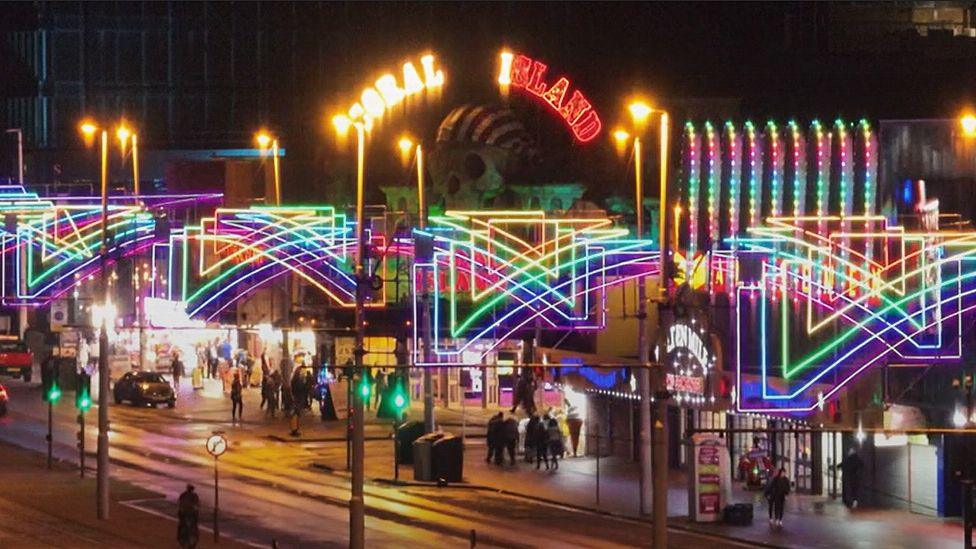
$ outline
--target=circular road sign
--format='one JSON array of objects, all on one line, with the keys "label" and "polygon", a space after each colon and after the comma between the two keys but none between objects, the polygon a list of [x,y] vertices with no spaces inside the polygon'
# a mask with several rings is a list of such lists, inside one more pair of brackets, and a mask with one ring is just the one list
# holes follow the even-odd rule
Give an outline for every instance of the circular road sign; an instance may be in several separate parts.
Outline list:
[{"label": "circular road sign", "polygon": [[206,444],[207,451],[216,458],[223,454],[227,448],[227,441],[223,435],[215,434],[208,438]]}]

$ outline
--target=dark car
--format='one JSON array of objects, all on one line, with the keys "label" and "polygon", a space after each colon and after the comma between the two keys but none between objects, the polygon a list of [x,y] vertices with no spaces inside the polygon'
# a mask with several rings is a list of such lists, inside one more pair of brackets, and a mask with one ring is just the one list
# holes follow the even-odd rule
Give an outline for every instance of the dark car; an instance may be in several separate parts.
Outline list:
[{"label": "dark car", "polygon": [[33,355],[27,346],[24,342],[14,337],[4,336],[0,336],[0,374],[16,377],[22,377],[26,382],[30,382],[33,359]]},{"label": "dark car", "polygon": [[176,396],[172,387],[160,374],[153,372],[129,372],[116,382],[113,390],[115,403],[119,404],[126,400],[136,405],[156,405],[164,403],[173,408],[176,402]]},{"label": "dark car", "polygon": [[9,398],[8,393],[6,389],[3,385],[0,385],[0,417],[5,416],[7,412],[7,407]]}]

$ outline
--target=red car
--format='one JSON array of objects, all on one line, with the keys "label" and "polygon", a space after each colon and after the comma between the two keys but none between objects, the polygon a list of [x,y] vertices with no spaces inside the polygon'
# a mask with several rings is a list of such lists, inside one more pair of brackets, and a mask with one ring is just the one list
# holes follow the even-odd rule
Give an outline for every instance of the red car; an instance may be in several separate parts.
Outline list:
[{"label": "red car", "polygon": [[16,377],[22,377],[26,382],[30,382],[33,360],[33,356],[31,352],[24,342],[16,338],[8,338],[4,337],[0,339],[0,375],[6,375]]}]

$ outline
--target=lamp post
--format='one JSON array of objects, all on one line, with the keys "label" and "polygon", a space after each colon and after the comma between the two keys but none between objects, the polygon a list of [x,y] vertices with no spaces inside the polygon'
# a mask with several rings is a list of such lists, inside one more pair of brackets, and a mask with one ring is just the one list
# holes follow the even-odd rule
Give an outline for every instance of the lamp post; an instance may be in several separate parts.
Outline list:
[{"label": "lamp post", "polygon": [[[340,134],[346,133],[351,126],[355,128],[357,139],[356,219],[354,238],[356,242],[355,285],[355,311],[354,380],[358,387],[358,380],[363,378],[363,368],[365,329],[365,272],[364,261],[365,253],[364,230],[365,150],[365,137],[368,130],[366,121],[351,122],[349,118],[343,115],[339,115],[333,118],[333,124]],[[364,404],[362,391],[353,391],[352,413],[351,470],[351,495],[349,505],[350,548],[359,549],[364,547],[364,440]]]},{"label": "lamp post", "polygon": [[[638,359],[640,363],[637,379],[639,402],[640,511],[643,515],[654,513],[654,547],[666,547],[667,495],[667,405],[665,377],[662,371],[653,377],[653,393],[650,358],[650,342],[647,336],[647,306],[646,281],[642,279],[638,286]],[[644,192],[642,144],[639,134],[645,127],[651,114],[656,112],[660,115],[659,182],[659,229],[660,269],[659,290],[662,295],[666,292],[667,278],[666,264],[670,255],[666,228],[669,124],[669,114],[665,111],[652,108],[644,102],[636,101],[627,106],[637,135],[633,137],[634,162],[636,237],[644,238],[643,201]],[[630,134],[623,130],[616,130],[613,135],[620,145],[630,139]],[[653,418],[651,412],[651,395],[655,396],[656,408]],[[659,325],[662,318],[659,297],[658,319]]]},{"label": "lamp post", "polygon": [[[431,342],[430,296],[426,283],[425,271],[420,270],[420,279],[425,281],[423,292],[421,296],[421,324],[424,366],[423,371],[424,415],[425,432],[430,433],[434,431],[435,427],[432,374],[429,365],[431,360],[430,356]],[[403,137],[399,142],[401,153],[408,154],[411,149],[415,149],[418,205],[418,227],[422,230],[426,229],[427,211],[425,199],[425,174],[423,148],[419,142],[415,146],[409,138]]]},{"label": "lamp post", "polygon": [[[23,132],[21,128],[12,128],[5,130],[5,133],[16,133],[17,137],[18,161],[18,184],[23,188],[24,182],[23,142]],[[22,339],[26,332],[28,320],[27,307],[22,305],[18,309],[18,329],[19,335]],[[20,276],[22,285],[21,290],[26,294],[26,273],[25,269],[26,265],[24,265]]]},{"label": "lamp post", "polygon": [[279,149],[279,139],[270,135],[266,132],[262,131],[255,136],[255,140],[263,152],[269,150],[272,156],[273,169],[275,205],[281,205],[280,178]]},{"label": "lamp post", "polygon": [[[98,365],[99,381],[99,395],[96,491],[97,515],[99,519],[107,520],[109,515],[109,470],[108,409],[109,379],[108,364],[108,337],[104,314],[100,325]],[[94,123],[87,121],[81,124],[80,129],[87,143],[92,143],[96,133],[100,132],[100,161],[101,201],[101,237],[100,250],[102,302],[106,303],[108,298],[107,255],[108,195],[108,131],[97,127]]]}]

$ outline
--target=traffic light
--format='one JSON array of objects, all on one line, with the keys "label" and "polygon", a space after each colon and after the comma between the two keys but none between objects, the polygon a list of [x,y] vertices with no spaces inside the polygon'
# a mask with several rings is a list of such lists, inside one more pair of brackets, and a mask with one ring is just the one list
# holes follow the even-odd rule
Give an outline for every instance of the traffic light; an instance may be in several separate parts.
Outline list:
[{"label": "traffic light", "polygon": [[42,395],[45,402],[56,403],[59,399],[61,395],[61,391],[58,382],[57,369],[50,360],[42,366],[42,387],[43,391]]},{"label": "traffic light", "polygon": [[83,412],[87,411],[92,406],[91,393],[91,378],[87,373],[81,372],[78,376],[75,404],[78,409]]},{"label": "traffic light", "polygon": [[364,402],[368,400],[371,394],[372,388],[372,377],[368,370],[364,369],[358,388],[360,395]]},{"label": "traffic light", "polygon": [[403,376],[397,376],[395,382],[393,394],[393,404],[398,414],[403,412],[403,411],[409,404],[408,396],[404,384]]}]

